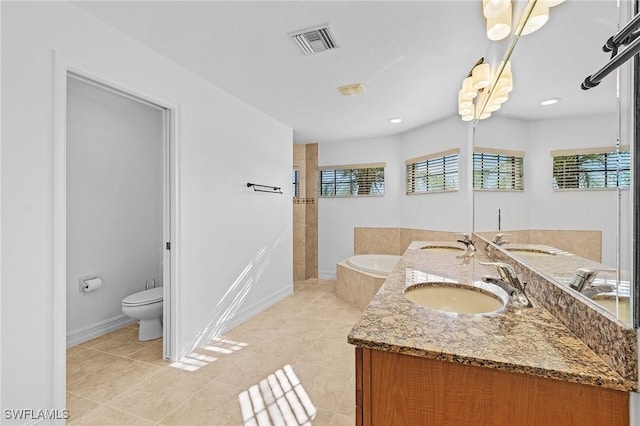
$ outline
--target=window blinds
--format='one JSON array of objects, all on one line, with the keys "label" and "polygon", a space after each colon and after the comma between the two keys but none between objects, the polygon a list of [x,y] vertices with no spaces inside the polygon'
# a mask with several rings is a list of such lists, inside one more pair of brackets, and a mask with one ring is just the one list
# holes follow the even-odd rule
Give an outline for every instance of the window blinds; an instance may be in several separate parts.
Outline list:
[{"label": "window blinds", "polygon": [[573,189],[619,188],[630,188],[630,170],[631,156],[629,151],[616,151],[616,147],[579,150],[563,151],[552,151],[553,163],[553,176],[552,185],[554,190]]},{"label": "window blinds", "polygon": [[514,151],[491,149],[477,148],[473,155],[473,185],[474,189],[483,190],[524,190],[523,173],[524,153],[519,151]]},{"label": "window blinds", "polygon": [[386,165],[385,163],[376,163],[372,164],[364,164],[337,166],[324,166],[319,168],[318,178],[319,182],[318,188],[320,197],[339,197],[362,196],[383,196],[385,191],[384,169]]},{"label": "window blinds", "polygon": [[459,150],[456,149],[411,159],[405,161],[406,165],[406,193],[411,194],[457,190],[459,186],[458,167],[458,160]]}]

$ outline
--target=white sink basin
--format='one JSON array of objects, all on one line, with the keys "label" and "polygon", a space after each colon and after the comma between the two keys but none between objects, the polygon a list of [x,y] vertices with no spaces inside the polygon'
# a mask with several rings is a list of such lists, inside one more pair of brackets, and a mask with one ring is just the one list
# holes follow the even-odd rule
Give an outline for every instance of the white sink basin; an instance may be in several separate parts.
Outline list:
[{"label": "white sink basin", "polygon": [[494,292],[485,288],[481,288],[455,283],[437,282],[439,283],[426,283],[409,286],[404,290],[405,297],[415,303],[428,308],[449,313],[464,314],[483,314],[495,312],[503,308],[506,304],[508,297],[505,292],[503,295],[499,293],[500,289],[494,286],[497,290]]},{"label": "white sink basin", "polygon": [[455,242],[445,241],[428,241],[419,248],[423,250],[428,250],[431,252],[462,251],[467,249],[459,243]]},{"label": "white sink basin", "polygon": [[519,253],[529,255],[542,255],[544,256],[562,254],[563,252],[556,248],[548,246],[532,244],[506,244],[502,246],[505,250],[517,254]]},{"label": "white sink basin", "polygon": [[459,251],[463,251],[464,249],[460,247],[450,246],[442,246],[429,245],[421,247],[422,250],[428,250],[431,252],[449,252],[453,251],[455,252]]}]

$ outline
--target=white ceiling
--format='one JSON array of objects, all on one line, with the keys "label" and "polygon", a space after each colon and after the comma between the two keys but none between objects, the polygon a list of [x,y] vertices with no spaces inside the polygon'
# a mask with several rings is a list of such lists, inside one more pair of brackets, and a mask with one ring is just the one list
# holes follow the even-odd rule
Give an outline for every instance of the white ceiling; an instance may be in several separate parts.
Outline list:
[{"label": "white ceiling", "polygon": [[[285,1],[214,1],[78,2],[79,7],[223,89],[293,128],[295,142],[329,142],[401,133],[408,130],[457,113],[457,93],[461,81],[481,56],[496,56],[505,49],[505,43],[490,43],[485,35],[480,1],[340,1]],[[609,59],[600,47],[617,29],[616,1],[590,1],[570,0],[552,9],[549,23],[536,33],[521,38],[513,57],[514,90],[509,101],[495,114],[530,119],[548,118],[563,115],[592,114],[615,111],[615,78],[611,76],[597,88],[584,92],[578,87],[586,76],[597,71]],[[341,48],[305,57],[287,34],[293,31],[326,23],[330,24]],[[361,82],[368,91],[362,96],[344,97],[337,92],[337,86]],[[562,103],[542,108],[538,103],[548,97],[562,97]],[[403,122],[397,126],[387,122],[390,117],[403,117]]]}]

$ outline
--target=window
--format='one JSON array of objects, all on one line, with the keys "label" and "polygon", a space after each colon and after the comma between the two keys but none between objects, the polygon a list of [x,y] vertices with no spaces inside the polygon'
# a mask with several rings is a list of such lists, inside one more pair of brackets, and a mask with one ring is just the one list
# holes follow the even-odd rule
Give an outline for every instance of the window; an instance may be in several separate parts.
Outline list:
[{"label": "window", "polygon": [[299,197],[300,177],[300,172],[298,169],[294,168],[292,174],[292,193],[293,197]]},{"label": "window", "polygon": [[410,159],[405,161],[406,167],[406,194],[414,194],[441,191],[452,191],[457,190],[459,186],[458,169],[458,159],[459,149],[441,152],[421,157]]},{"label": "window", "polygon": [[520,191],[524,190],[523,179],[523,168],[524,152],[503,150],[488,148],[475,148],[473,156],[473,186],[474,190],[515,190]]},{"label": "window", "polygon": [[575,189],[614,188],[630,188],[630,168],[631,156],[627,148],[618,152],[614,146],[609,148],[599,148],[563,151],[552,151],[553,163],[553,179],[552,184],[554,190]]},{"label": "window", "polygon": [[381,163],[375,164],[350,165],[342,166],[330,166],[320,167],[319,172],[319,183],[318,187],[320,197],[338,197],[361,196],[383,196],[385,191],[384,169],[387,164]]}]

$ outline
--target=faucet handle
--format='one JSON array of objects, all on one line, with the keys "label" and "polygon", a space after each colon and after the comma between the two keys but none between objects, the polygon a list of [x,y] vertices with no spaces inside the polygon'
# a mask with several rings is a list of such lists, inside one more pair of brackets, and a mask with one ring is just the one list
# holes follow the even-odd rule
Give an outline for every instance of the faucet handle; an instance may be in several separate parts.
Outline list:
[{"label": "faucet handle", "polygon": [[[517,279],[517,274],[514,269],[512,265],[502,262],[478,262],[482,265],[489,266],[494,266],[497,268],[498,272],[503,279],[507,279],[511,278],[513,279]],[[504,275],[509,275],[507,276]]]},{"label": "faucet handle", "polygon": [[576,269],[576,275],[577,273],[586,274],[596,274],[600,272],[617,272],[617,269],[613,268],[608,268],[588,267],[583,267]]},{"label": "faucet handle", "polygon": [[599,272],[615,272],[618,270],[611,268],[585,267],[576,269],[573,278],[570,284],[570,287],[580,292],[591,286],[591,284],[594,280],[596,276]]}]

